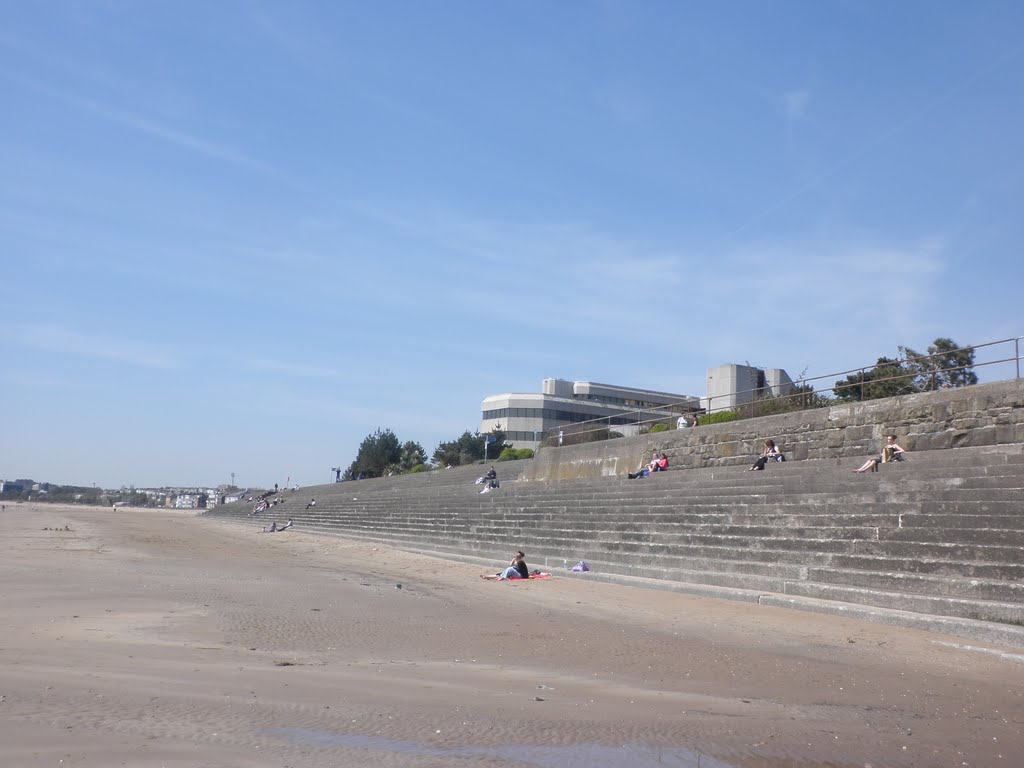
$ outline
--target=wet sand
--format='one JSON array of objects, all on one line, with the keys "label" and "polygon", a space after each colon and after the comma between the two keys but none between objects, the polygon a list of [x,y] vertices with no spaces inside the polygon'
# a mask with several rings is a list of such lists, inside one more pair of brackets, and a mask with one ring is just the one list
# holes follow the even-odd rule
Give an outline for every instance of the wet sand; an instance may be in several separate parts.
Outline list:
[{"label": "wet sand", "polygon": [[0,766],[306,768],[361,766],[503,768],[694,766],[705,768],[952,766],[1020,766],[1024,759],[1024,651],[841,618],[566,578],[518,582],[483,582],[479,567],[418,556],[380,546],[293,531],[275,534],[183,513],[6,504],[0,570],[4,591],[0,620]]}]

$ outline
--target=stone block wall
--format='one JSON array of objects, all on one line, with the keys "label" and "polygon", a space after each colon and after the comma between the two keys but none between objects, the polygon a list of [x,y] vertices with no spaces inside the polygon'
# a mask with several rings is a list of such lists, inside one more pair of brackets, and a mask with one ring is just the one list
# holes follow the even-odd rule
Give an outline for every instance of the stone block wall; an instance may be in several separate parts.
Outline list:
[{"label": "stone block wall", "polygon": [[554,480],[627,474],[646,462],[653,451],[666,452],[673,468],[724,466],[750,463],[759,453],[765,438],[775,439],[790,460],[862,459],[879,453],[885,434],[896,434],[898,443],[910,452],[951,448],[1024,443],[1024,378],[954,389],[831,406],[823,408],[573,446],[551,447],[541,449],[522,475],[524,480]]}]

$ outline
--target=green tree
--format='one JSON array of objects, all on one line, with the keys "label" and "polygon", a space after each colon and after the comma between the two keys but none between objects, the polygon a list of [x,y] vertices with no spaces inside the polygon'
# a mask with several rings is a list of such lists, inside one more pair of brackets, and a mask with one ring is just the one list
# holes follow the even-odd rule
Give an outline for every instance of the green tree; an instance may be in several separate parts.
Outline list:
[{"label": "green tree", "polygon": [[939,337],[927,349],[927,354],[923,355],[907,347],[899,347],[901,353],[906,360],[905,366],[915,373],[915,382],[919,389],[925,391],[943,388],[955,388],[976,384],[978,380],[977,376],[973,371],[975,352],[973,347],[961,347],[951,339]]},{"label": "green tree", "polygon": [[433,462],[441,466],[457,466],[472,463],[483,456],[482,442],[477,435],[466,430],[462,435],[454,440],[439,443],[432,455]]},{"label": "green tree", "polygon": [[833,390],[836,398],[840,401],[847,402],[876,399],[921,391],[915,382],[915,373],[907,368],[902,361],[879,357],[874,368],[849,375],[845,379],[836,381]]},{"label": "green tree", "polygon": [[826,406],[833,402],[830,398],[818,394],[810,384],[797,384],[785,395],[770,395],[756,400],[749,406],[741,406],[745,413],[749,407],[751,415],[758,416],[782,413]]},{"label": "green tree", "polygon": [[507,446],[507,433],[497,424],[489,433],[472,433],[467,430],[457,439],[440,443],[435,450],[432,456],[433,461],[440,466],[455,466],[472,464],[483,460],[485,455],[485,439],[489,436],[493,438],[486,447],[486,454],[489,460],[496,460]]},{"label": "green tree", "polygon": [[401,449],[397,436],[389,429],[379,429],[369,435],[362,441],[356,458],[345,472],[345,479],[352,479],[357,478],[361,475],[365,477],[378,477],[386,475],[391,465],[399,465],[401,458]]},{"label": "green tree", "polygon": [[402,444],[401,451],[400,466],[402,470],[407,472],[419,465],[425,464],[427,459],[424,448],[418,442],[412,441],[408,441]]}]

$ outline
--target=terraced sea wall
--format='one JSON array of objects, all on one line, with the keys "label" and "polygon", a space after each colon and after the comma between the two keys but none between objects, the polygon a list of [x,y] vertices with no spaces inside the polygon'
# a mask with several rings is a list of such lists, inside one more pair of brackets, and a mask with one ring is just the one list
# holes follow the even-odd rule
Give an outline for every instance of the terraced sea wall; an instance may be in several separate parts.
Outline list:
[{"label": "terraced sea wall", "polygon": [[551,480],[622,475],[634,470],[655,451],[667,453],[672,467],[713,467],[748,463],[759,453],[764,439],[774,438],[791,460],[860,458],[878,454],[885,434],[895,433],[899,444],[910,452],[964,447],[1024,444],[1024,378],[960,388],[845,404],[816,409],[573,446],[543,448],[523,473],[524,480]]}]

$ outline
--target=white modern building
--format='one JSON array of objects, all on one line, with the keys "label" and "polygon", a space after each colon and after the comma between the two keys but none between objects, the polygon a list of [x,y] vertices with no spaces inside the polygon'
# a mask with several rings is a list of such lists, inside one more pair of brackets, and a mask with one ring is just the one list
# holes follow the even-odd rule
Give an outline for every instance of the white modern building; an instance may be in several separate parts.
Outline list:
[{"label": "white modern building", "polygon": [[745,365],[727,364],[707,369],[706,396],[702,400],[703,410],[710,413],[727,410],[765,396],[776,396],[788,394],[793,390],[793,383],[785,370],[777,368],[762,369]]},{"label": "white modern building", "polygon": [[550,378],[543,381],[541,393],[508,393],[488,396],[481,402],[482,415],[479,430],[483,434],[499,427],[507,432],[507,440],[517,448],[535,448],[550,430],[583,422],[600,419],[603,423],[595,423],[595,427],[606,426],[625,435],[638,434],[641,421],[650,422],[657,419],[673,420],[681,414],[699,412],[701,399],[693,396],[590,382]]}]

